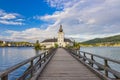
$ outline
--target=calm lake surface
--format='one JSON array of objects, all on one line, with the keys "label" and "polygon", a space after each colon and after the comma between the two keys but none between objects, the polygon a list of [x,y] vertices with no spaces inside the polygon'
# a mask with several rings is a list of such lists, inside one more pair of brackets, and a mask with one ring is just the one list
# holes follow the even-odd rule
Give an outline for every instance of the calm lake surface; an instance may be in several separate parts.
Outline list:
[{"label": "calm lake surface", "polygon": [[[120,47],[81,47],[81,51],[89,52],[90,53],[99,55],[104,57],[114,59],[112,60],[120,61]],[[109,61],[108,64],[111,68],[119,72],[120,72],[120,64],[114,63]],[[104,60],[103,59],[97,58],[95,57],[94,59],[98,62],[102,64],[104,64]],[[110,76],[114,78],[114,76],[113,75],[109,73]],[[89,55],[88,57],[90,57]]]},{"label": "calm lake surface", "polygon": [[81,47],[81,51],[90,52],[88,53],[96,54],[101,56],[110,58],[116,60],[120,60],[120,47]]},{"label": "calm lake surface", "polygon": [[[35,53],[37,52],[32,48],[34,47],[8,47],[2,48],[1,46],[0,51],[0,71],[2,71],[8,68],[9,67],[10,67],[18,63],[22,62],[22,61],[34,56],[38,54],[40,54],[40,51],[39,53]],[[100,55],[102,56],[111,58],[116,60],[120,60],[120,47],[81,47],[81,51],[89,52],[95,54]],[[16,80],[16,76],[17,77],[22,74],[20,71],[25,71],[23,70],[27,67],[25,66],[24,65],[21,69],[17,70],[10,74],[9,80]],[[117,67],[116,63],[114,66],[113,64],[111,65],[117,69],[120,69],[119,64]]]},{"label": "calm lake surface", "polygon": [[[10,67],[15,65],[16,64],[21,62],[38,54],[40,54],[40,51],[39,53],[35,53],[37,52],[32,48],[34,47],[0,47],[0,72]],[[21,72],[25,72],[24,71],[27,67],[29,65],[26,65],[20,68],[21,69],[16,70],[10,74],[9,79],[10,80],[16,80],[16,76],[17,77],[23,73]]]},{"label": "calm lake surface", "polygon": [[5,69],[14,65],[24,60],[34,56],[36,55],[35,50],[34,51],[33,47],[8,47],[4,48],[0,48],[0,71],[5,70]]}]

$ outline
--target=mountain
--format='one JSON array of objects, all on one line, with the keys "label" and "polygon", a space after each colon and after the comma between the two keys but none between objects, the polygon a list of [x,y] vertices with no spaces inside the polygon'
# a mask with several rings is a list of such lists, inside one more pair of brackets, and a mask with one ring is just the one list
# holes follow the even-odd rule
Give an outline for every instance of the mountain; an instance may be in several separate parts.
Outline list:
[{"label": "mountain", "polygon": [[108,37],[102,38],[97,38],[83,42],[82,43],[88,44],[101,43],[120,43],[120,35],[117,35]]}]

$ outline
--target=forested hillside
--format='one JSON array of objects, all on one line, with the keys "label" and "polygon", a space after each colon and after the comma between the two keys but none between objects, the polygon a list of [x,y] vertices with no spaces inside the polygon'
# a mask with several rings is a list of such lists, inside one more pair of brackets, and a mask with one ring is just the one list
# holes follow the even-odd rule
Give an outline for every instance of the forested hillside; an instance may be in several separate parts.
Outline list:
[{"label": "forested hillside", "polygon": [[86,41],[82,43],[90,44],[93,43],[91,44],[96,43],[109,43],[107,42],[112,43],[116,43],[120,42],[120,35],[116,35],[116,36],[107,37],[103,38],[97,38],[87,41]]}]

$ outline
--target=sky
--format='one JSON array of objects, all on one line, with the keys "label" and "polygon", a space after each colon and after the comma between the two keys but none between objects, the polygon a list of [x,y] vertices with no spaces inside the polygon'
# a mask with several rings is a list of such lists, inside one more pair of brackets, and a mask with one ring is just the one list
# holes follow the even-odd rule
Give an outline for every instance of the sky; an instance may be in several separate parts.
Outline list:
[{"label": "sky", "polygon": [[64,34],[65,32],[65,37],[70,39],[72,40],[81,41],[79,42],[84,41],[96,38],[100,38],[109,36],[118,35],[120,34],[120,0],[0,0],[0,40],[11,41],[25,41],[36,42],[34,41],[39,40],[41,41],[45,39],[57,37],[57,34],[60,24],[63,26]]}]

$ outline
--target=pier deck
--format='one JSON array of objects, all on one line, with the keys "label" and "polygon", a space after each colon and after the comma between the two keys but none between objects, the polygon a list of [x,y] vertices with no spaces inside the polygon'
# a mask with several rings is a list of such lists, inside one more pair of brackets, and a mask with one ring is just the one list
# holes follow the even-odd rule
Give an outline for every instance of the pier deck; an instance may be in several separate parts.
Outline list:
[{"label": "pier deck", "polygon": [[40,75],[39,80],[100,80],[100,78],[98,77],[85,66],[79,62],[74,58],[65,50],[61,48],[58,48],[55,54],[51,60],[47,65]]}]

